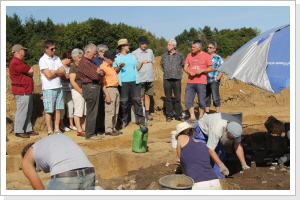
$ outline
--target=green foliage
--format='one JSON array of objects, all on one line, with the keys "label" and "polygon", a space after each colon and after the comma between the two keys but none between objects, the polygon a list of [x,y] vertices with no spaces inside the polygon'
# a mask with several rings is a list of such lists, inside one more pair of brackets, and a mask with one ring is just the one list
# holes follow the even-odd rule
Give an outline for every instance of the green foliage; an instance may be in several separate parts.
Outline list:
[{"label": "green foliage", "polygon": [[[79,48],[83,50],[86,45],[93,42],[95,45],[106,44],[112,50],[116,50],[118,39],[126,38],[130,45],[130,52],[138,48],[138,36],[147,36],[149,43],[148,47],[153,50],[155,56],[160,56],[167,51],[167,41],[164,37],[156,38],[154,34],[141,28],[129,26],[123,23],[115,24],[111,24],[101,19],[94,18],[90,18],[86,21],[79,23],[75,21],[67,24],[54,24],[50,18],[47,18],[46,21],[37,20],[30,16],[23,24],[18,15],[14,14],[11,16],[6,16],[6,42],[6,63],[8,64],[12,56],[11,49],[13,45],[18,43],[28,48],[24,60],[27,64],[32,65],[37,64],[39,59],[44,52],[43,45],[44,41],[48,39],[54,40],[57,48],[57,55],[60,57],[65,50],[70,49]],[[199,39],[203,42],[203,50],[206,51],[206,47],[209,41],[216,41],[218,45],[217,53],[225,58],[231,54],[248,41],[259,34],[259,30],[251,28],[244,28],[232,30],[228,29],[219,30],[216,28],[212,29],[208,26],[201,28],[190,28],[190,30],[185,30],[175,38],[177,42],[177,49],[185,56],[191,52],[191,45],[194,40]]]}]

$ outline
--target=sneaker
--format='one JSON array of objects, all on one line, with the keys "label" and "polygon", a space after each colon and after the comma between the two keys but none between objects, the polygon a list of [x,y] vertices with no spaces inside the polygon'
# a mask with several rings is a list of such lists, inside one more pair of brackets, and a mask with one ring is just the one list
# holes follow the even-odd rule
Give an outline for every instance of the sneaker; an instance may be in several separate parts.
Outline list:
[{"label": "sneaker", "polygon": [[67,127],[61,128],[63,127],[59,127],[60,130],[66,132],[71,131],[69,130],[72,130]]},{"label": "sneaker", "polygon": [[146,120],[153,121],[153,118],[149,115],[145,117],[148,119]]},{"label": "sneaker", "polygon": [[54,134],[62,134],[62,132],[58,129],[54,131]]},{"label": "sneaker", "polygon": [[86,140],[100,140],[105,136],[99,135],[95,135],[89,138],[86,138]]},{"label": "sneaker", "polygon": [[46,133],[48,134],[48,136],[53,135],[55,134],[51,131],[51,132]]},{"label": "sneaker", "polygon": [[30,138],[30,135],[29,135],[25,133],[17,133],[15,134],[17,137],[26,138]]},{"label": "sneaker", "polygon": [[72,126],[68,127],[72,130],[77,130],[77,128],[75,126],[71,127]]},{"label": "sneaker", "polygon": [[105,135],[118,136],[119,134],[113,131],[111,132],[106,132]]}]

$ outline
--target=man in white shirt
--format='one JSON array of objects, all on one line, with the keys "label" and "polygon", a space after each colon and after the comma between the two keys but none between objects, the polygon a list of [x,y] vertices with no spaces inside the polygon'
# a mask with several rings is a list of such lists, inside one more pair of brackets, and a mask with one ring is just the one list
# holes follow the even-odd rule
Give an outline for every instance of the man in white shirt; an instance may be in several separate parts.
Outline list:
[{"label": "man in white shirt", "polygon": [[[43,96],[43,102],[45,113],[45,118],[47,129],[48,135],[56,134],[61,133],[59,129],[60,114],[60,110],[65,108],[64,107],[63,94],[61,80],[61,76],[65,74],[65,69],[63,66],[59,57],[55,55],[56,48],[53,40],[47,40],[44,44],[44,48],[45,52],[43,56],[40,58],[39,63],[42,84]],[[53,123],[52,116],[55,110],[54,121]],[[54,123],[54,132],[52,125]]]},{"label": "man in white shirt", "polygon": [[246,163],[243,148],[241,144],[241,138],[242,130],[241,121],[237,118],[229,114],[225,113],[216,113],[212,114],[206,114],[200,119],[195,123],[194,127],[197,131],[198,135],[195,135],[195,139],[196,139],[207,144],[210,156],[215,163],[213,167],[215,171],[219,178],[225,178],[225,175],[229,175],[229,170],[224,164],[226,159],[226,155],[223,147],[226,143],[235,142],[234,147],[237,155],[241,163],[243,170],[250,168]]}]

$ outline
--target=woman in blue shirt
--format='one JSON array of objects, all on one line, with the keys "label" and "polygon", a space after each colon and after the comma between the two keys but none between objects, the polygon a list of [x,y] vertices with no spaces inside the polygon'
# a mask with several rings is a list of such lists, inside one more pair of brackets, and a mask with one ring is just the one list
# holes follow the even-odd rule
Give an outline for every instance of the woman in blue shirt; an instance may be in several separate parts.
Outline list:
[{"label": "woman in blue shirt", "polygon": [[177,154],[180,159],[181,166],[183,173],[190,177],[194,180],[195,184],[193,185],[192,190],[222,190],[220,182],[215,172],[210,164],[210,158],[207,146],[203,143],[197,140],[195,140],[193,136],[197,133],[195,129],[190,125],[186,122],[182,122],[176,126],[176,130],[177,134],[176,136],[177,142]]},{"label": "woman in blue shirt", "polygon": [[113,66],[118,74],[120,89],[120,113],[119,111],[120,128],[122,129],[128,125],[128,107],[129,99],[131,99],[134,107],[135,114],[138,120],[138,124],[141,125],[147,126],[147,123],[143,114],[143,111],[141,99],[141,89],[140,80],[137,68],[138,64],[139,65],[134,55],[129,53],[129,44],[127,39],[120,39],[118,42],[117,53]]}]

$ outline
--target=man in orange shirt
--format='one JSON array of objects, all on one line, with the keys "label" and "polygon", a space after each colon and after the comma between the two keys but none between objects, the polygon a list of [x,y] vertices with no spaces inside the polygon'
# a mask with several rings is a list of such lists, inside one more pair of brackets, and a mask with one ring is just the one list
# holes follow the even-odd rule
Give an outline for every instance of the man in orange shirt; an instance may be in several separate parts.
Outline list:
[{"label": "man in orange shirt", "polygon": [[109,135],[116,136],[123,133],[119,132],[116,128],[118,116],[119,108],[120,97],[118,89],[118,78],[117,74],[112,65],[116,56],[116,55],[113,50],[109,50],[104,53],[104,60],[102,64],[100,66],[101,69],[105,71],[105,76],[101,78],[101,82],[104,95],[105,107],[105,135]]},{"label": "man in orange shirt", "polygon": [[199,113],[199,119],[203,117],[206,106],[205,98],[206,96],[207,73],[213,71],[211,56],[207,53],[202,51],[202,44],[200,40],[195,40],[192,44],[192,52],[188,54],[187,58],[186,58],[184,67],[184,71],[189,74],[185,94],[185,106],[189,111],[190,115],[190,119],[186,121],[189,123],[193,123],[197,120],[195,116],[194,109],[194,99],[197,92],[198,97]]}]

